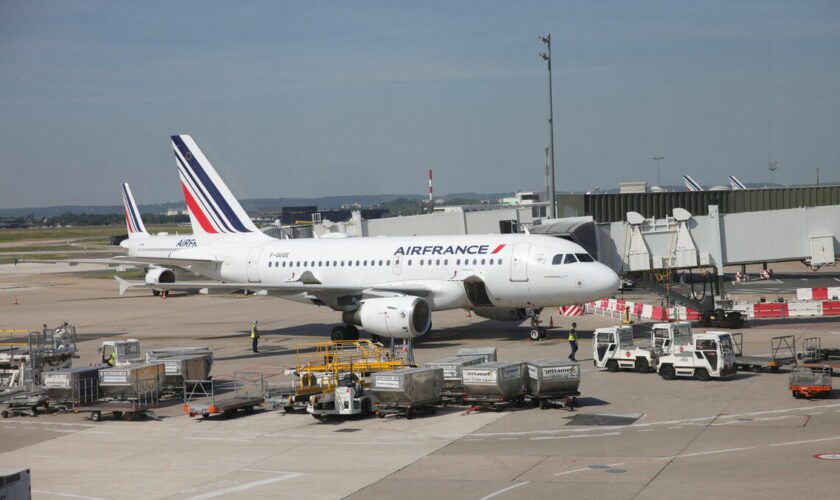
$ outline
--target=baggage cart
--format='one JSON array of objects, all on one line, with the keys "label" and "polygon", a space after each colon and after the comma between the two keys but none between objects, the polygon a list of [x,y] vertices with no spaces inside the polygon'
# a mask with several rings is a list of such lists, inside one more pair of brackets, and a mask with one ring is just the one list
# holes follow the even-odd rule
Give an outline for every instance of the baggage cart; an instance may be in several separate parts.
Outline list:
[{"label": "baggage cart", "polygon": [[0,417],[4,418],[9,418],[15,416],[37,416],[39,407],[43,410],[43,413],[47,413],[49,409],[49,399],[46,393],[41,391],[27,391],[18,393],[6,400],[3,404],[3,408],[0,412]]},{"label": "baggage cart", "polygon": [[828,397],[832,389],[831,369],[825,367],[819,368],[814,368],[806,366],[794,366],[791,371],[789,378],[789,388],[794,398],[811,398],[819,396],[824,397]]},{"label": "baggage cart", "polygon": [[552,408],[565,408],[572,411],[577,404],[577,397],[581,394],[578,390],[580,382],[580,368],[577,362],[555,359],[557,360],[539,360],[526,362],[528,397],[534,406],[538,406],[542,409]]},{"label": "baggage cart", "polygon": [[465,393],[463,401],[473,405],[469,411],[478,410],[493,410],[498,411],[513,406],[521,407],[524,402],[526,393],[526,383],[524,363],[494,362],[470,366],[463,369],[463,385]]},{"label": "baggage cart", "polygon": [[[87,412],[91,421],[98,422],[105,416],[111,416],[115,419],[122,419],[130,420],[135,418],[146,417],[154,419],[159,419],[153,410],[159,407],[160,399],[160,377],[154,376],[147,379],[136,378],[131,380],[130,385],[117,396],[103,395],[101,391],[94,403],[75,406],[72,410],[77,413]],[[79,391],[88,394],[95,389],[90,387]],[[91,385],[93,381],[89,380],[80,382],[84,385]],[[97,386],[101,389],[101,385]]]},{"label": "baggage cart", "polygon": [[219,415],[226,417],[232,417],[241,411],[250,414],[258,407],[262,406],[265,400],[265,384],[262,372],[235,372],[233,382],[226,383],[212,380],[185,380],[184,385],[184,411],[191,417],[200,416],[204,418]]},{"label": "baggage cart", "polygon": [[103,367],[99,365],[84,367],[80,367],[54,371],[43,374],[43,386],[49,398],[50,407],[54,409],[71,410],[75,405],[92,404],[98,399],[98,373]]},{"label": "baggage cart", "polygon": [[442,368],[409,368],[388,372],[374,373],[371,378],[371,391],[376,401],[374,405],[374,412],[380,419],[390,415],[403,416],[410,420],[419,414],[434,414],[442,403],[441,395],[443,390],[444,381]]},{"label": "baggage cart", "polygon": [[212,353],[207,353],[202,354],[174,355],[159,359],[152,360],[164,364],[164,377],[162,387],[162,391],[166,393],[181,393],[184,387],[184,380],[209,380],[212,366]]},{"label": "baggage cart", "polygon": [[743,356],[743,333],[733,333],[732,335],[735,348],[735,363],[738,370],[745,371],[751,371],[755,373],[760,373],[765,370],[768,370],[775,373],[783,366],[794,364],[797,360],[794,335],[783,336],[779,336],[771,338],[771,356]]},{"label": "baggage cart", "polygon": [[152,363],[139,363],[100,369],[98,375],[99,392],[100,398],[123,399],[128,399],[140,392],[160,391],[164,381],[165,373],[165,365],[159,361]]},{"label": "baggage cart", "polygon": [[442,394],[443,400],[449,403],[460,404],[464,395],[462,372],[464,368],[477,365],[483,363],[483,356],[453,356],[426,363],[425,367],[430,368],[440,368],[443,370],[444,384]]}]

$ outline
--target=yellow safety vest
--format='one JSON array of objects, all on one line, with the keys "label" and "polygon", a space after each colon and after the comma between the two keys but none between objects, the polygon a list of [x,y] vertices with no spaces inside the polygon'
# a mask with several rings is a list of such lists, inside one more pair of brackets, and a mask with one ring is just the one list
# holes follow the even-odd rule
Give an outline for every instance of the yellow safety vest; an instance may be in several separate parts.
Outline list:
[{"label": "yellow safety vest", "polygon": [[568,337],[568,341],[572,342],[573,341],[577,341],[576,334],[575,330],[570,330],[569,333]]},{"label": "yellow safety vest", "polygon": [[251,335],[249,336],[253,339],[258,339],[259,337],[258,331],[256,326],[252,326],[251,331]]}]

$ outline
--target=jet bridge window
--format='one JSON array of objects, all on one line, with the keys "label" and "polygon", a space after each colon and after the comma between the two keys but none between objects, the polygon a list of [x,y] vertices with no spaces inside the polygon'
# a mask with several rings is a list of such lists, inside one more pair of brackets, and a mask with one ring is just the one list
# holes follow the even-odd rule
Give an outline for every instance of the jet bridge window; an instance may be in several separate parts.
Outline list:
[{"label": "jet bridge window", "polygon": [[579,254],[575,254],[575,255],[580,262],[594,262],[594,259],[589,254],[585,253],[577,253]]}]

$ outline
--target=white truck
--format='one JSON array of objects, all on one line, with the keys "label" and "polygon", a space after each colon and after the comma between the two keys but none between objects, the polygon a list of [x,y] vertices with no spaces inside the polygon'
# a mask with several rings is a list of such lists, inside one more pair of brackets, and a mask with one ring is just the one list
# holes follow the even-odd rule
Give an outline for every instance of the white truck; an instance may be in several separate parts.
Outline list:
[{"label": "white truck", "polygon": [[690,322],[686,321],[680,321],[669,323],[657,323],[652,326],[651,331],[651,348],[665,354],[670,353],[675,345],[685,348],[691,345],[692,330]]},{"label": "white truck", "polygon": [[728,378],[737,372],[735,361],[734,345],[731,334],[727,332],[697,333],[689,337],[687,342],[683,336],[674,339],[671,352],[660,355],[657,371],[664,380],[673,380],[678,377],[695,377],[700,380],[705,381],[715,378]]},{"label": "white truck", "polygon": [[633,337],[633,329],[629,326],[614,326],[616,327],[599,328],[594,331],[593,342],[593,364],[599,368],[605,368],[611,372],[616,372],[620,369],[629,369],[644,373],[655,371],[657,365],[658,351],[648,346],[642,346],[635,344]]}]

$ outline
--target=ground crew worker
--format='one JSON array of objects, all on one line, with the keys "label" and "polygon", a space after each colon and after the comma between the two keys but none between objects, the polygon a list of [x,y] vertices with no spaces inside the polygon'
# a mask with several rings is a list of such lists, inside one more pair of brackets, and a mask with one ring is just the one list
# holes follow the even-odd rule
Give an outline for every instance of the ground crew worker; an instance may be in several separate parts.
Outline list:
[{"label": "ground crew worker", "polygon": [[116,349],[114,349],[110,354],[107,363],[109,366],[114,367],[116,364],[116,360],[117,356],[116,353]]},{"label": "ground crew worker", "polygon": [[578,344],[577,340],[576,328],[577,324],[573,322],[571,328],[569,331],[568,339],[571,350],[570,354],[567,358],[572,361],[576,361],[575,354],[578,349]]},{"label": "ground crew worker", "polygon": [[251,332],[250,336],[252,340],[252,349],[254,353],[259,353],[258,346],[258,341],[260,337],[258,330],[258,321],[254,320],[251,327]]}]

